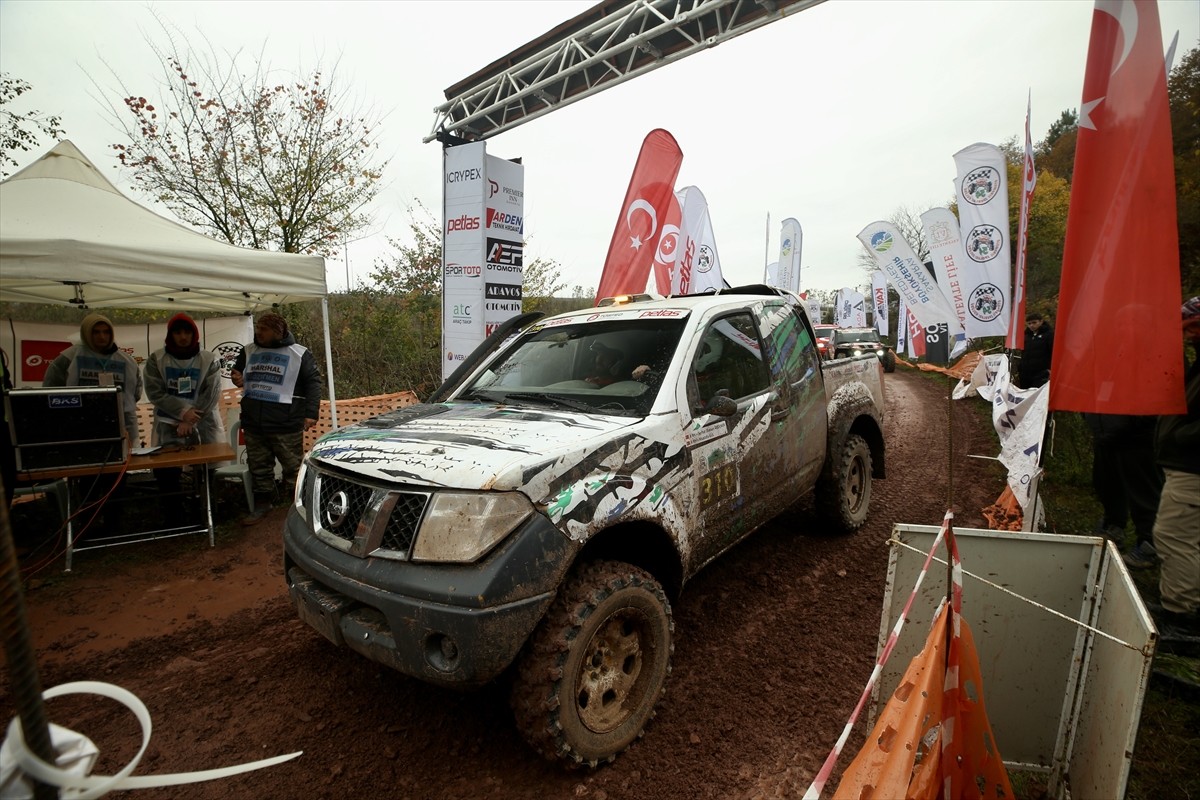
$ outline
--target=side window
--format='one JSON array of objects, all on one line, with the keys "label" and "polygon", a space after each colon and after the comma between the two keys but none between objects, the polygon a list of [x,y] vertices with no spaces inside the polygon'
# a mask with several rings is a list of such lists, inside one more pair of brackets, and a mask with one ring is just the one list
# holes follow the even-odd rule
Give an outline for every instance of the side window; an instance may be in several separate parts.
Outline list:
[{"label": "side window", "polygon": [[805,322],[798,308],[790,304],[769,304],[763,310],[761,316],[763,337],[767,347],[767,355],[772,379],[788,386],[798,383],[817,369],[818,359],[813,332]]},{"label": "side window", "polygon": [[693,360],[689,388],[694,388],[695,394],[691,397],[693,408],[702,408],[714,396],[722,394],[736,400],[765,391],[770,383],[759,337],[751,315],[745,311],[713,321],[705,331]]}]

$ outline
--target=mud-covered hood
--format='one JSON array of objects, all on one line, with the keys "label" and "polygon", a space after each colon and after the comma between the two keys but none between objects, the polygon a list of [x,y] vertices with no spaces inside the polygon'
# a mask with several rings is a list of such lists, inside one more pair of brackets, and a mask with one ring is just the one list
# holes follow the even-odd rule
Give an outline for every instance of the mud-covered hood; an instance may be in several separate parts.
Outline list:
[{"label": "mud-covered hood", "polygon": [[599,441],[610,441],[616,431],[638,424],[640,419],[586,414],[580,412],[457,403],[413,406],[329,433],[317,441],[308,457],[318,463],[336,466],[373,480],[472,490],[523,490],[525,470],[576,451],[583,455]]}]

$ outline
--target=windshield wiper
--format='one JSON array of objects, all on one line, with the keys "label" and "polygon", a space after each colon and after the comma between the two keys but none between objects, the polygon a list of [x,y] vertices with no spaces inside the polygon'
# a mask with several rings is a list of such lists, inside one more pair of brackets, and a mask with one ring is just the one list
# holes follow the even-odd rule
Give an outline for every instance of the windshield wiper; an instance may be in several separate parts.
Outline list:
[{"label": "windshield wiper", "polygon": [[515,399],[535,402],[540,401],[545,404],[562,406],[576,410],[591,413],[599,412],[598,406],[561,395],[535,392],[510,392],[505,396],[505,400]]}]

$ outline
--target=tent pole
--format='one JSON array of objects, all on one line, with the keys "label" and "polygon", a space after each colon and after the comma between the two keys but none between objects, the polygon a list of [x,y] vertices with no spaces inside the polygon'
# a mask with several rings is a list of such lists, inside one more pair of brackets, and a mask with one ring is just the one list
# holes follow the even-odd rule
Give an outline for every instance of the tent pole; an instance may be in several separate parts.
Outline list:
[{"label": "tent pole", "polygon": [[334,378],[329,321],[329,308],[327,295],[322,295],[321,299],[322,307],[322,316],[326,365],[326,373],[328,377],[328,390],[330,405],[331,426],[334,430],[339,427],[337,418],[335,385]]}]

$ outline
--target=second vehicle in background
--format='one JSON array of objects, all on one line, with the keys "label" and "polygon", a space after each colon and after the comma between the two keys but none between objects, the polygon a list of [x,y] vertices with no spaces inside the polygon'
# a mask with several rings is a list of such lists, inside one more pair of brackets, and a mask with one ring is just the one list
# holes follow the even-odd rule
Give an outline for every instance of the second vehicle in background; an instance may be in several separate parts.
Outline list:
[{"label": "second vehicle in background", "polygon": [[820,357],[825,360],[829,360],[834,357],[833,353],[832,340],[833,334],[839,327],[835,324],[814,324],[813,327],[817,346]]},{"label": "second vehicle in background", "polygon": [[830,347],[832,358],[858,357],[877,357],[882,364],[885,372],[890,373],[895,371],[895,353],[881,341],[875,328],[867,327],[863,328],[835,328],[831,336]]}]

